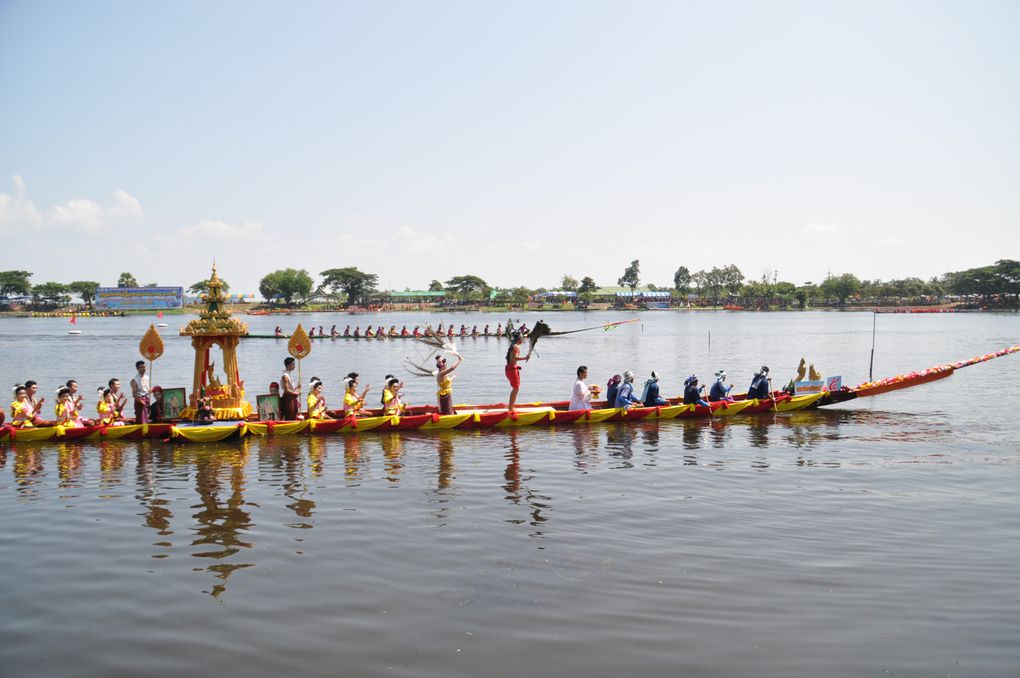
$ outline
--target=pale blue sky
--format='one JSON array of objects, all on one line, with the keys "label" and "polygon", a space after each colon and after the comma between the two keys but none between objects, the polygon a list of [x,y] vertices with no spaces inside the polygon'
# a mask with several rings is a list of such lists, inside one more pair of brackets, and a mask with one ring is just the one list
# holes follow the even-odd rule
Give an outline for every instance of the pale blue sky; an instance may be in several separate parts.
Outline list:
[{"label": "pale blue sky", "polygon": [[1020,255],[1020,2],[767,3],[482,2],[35,2],[0,0],[0,268],[32,269],[35,282],[95,279],[110,285],[124,269],[146,282],[188,285],[206,275],[212,255],[237,290],[256,291],[260,275],[279,267],[322,269],[352,265],[379,274],[382,287],[421,288],[432,279],[475,273],[494,285],[554,286],[565,272],[613,285],[631,259],[640,258],[644,281],[666,285],[680,264],[694,270],[735,263],[751,278],[770,268],[797,284],[847,270],[867,278],[926,277]]}]

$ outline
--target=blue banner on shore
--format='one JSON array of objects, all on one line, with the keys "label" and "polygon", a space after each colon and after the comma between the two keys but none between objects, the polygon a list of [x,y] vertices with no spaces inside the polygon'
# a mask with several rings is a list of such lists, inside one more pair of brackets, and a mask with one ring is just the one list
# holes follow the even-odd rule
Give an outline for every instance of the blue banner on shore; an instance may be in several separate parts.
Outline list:
[{"label": "blue banner on shore", "polygon": [[165,310],[182,308],[183,302],[183,287],[100,287],[97,291],[95,301],[95,308],[102,310]]}]

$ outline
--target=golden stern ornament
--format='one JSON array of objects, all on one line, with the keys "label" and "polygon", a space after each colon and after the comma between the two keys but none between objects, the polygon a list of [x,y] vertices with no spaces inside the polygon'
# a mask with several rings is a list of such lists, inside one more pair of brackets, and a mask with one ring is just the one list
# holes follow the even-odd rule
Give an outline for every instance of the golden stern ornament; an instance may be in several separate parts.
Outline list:
[{"label": "golden stern ornament", "polygon": [[310,354],[311,348],[311,340],[299,322],[288,342],[288,351],[290,355],[299,360]]}]

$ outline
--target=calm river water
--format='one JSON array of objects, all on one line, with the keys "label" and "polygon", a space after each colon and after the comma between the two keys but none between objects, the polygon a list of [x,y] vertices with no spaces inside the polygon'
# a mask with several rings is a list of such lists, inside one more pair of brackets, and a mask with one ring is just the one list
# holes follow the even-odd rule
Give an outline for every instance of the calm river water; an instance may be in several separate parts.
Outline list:
[{"label": "calm river water", "polygon": [[[823,411],[704,421],[493,431],[251,439],[229,444],[173,446],[156,441],[0,446],[0,675],[13,676],[249,675],[376,676],[1016,676],[1020,674],[1020,429],[1017,416],[1020,355],[967,368],[940,382]],[[676,395],[685,375],[725,369],[741,390],[759,365],[768,364],[777,380],[789,380],[801,355],[851,386],[867,379],[873,315],[864,313],[707,313],[643,313],[634,325],[543,340],[525,372],[521,400],[567,399],[577,364],[588,364],[594,383],[629,368],[643,377],[656,369],[665,395]],[[153,318],[80,319],[76,337],[60,319],[0,319],[0,384],[37,379],[51,404],[56,384],[74,376],[94,407],[94,387],[113,376],[130,379],[140,337]],[[875,377],[883,377],[988,352],[1020,341],[1020,314],[878,315]],[[338,403],[340,377],[354,369],[374,388],[420,350],[407,341],[317,342],[301,371],[325,379],[327,399]],[[501,372],[505,341],[468,338],[455,387],[455,402],[504,402],[508,389]],[[384,316],[320,315],[249,319],[253,332],[271,332],[275,324],[337,324],[498,323],[506,316],[392,314]],[[240,369],[251,397],[280,376],[285,342],[249,339],[240,346]],[[166,355],[154,364],[154,383],[188,387],[193,358],[188,340],[175,335],[185,318],[167,316]],[[543,318],[555,329],[574,329],[622,319],[625,314],[549,314]],[[410,401],[431,401],[434,384],[407,377]]]}]

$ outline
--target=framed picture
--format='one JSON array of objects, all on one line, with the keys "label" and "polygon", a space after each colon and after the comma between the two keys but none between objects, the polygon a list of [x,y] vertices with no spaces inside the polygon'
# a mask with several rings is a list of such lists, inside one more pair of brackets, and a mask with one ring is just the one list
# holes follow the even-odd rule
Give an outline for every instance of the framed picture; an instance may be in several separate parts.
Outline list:
[{"label": "framed picture", "polygon": [[279,396],[275,394],[256,395],[257,404],[258,418],[261,421],[278,421],[282,419],[282,410]]},{"label": "framed picture", "polygon": [[175,420],[180,418],[182,412],[187,406],[187,396],[185,388],[163,388],[163,416],[165,420]]}]

